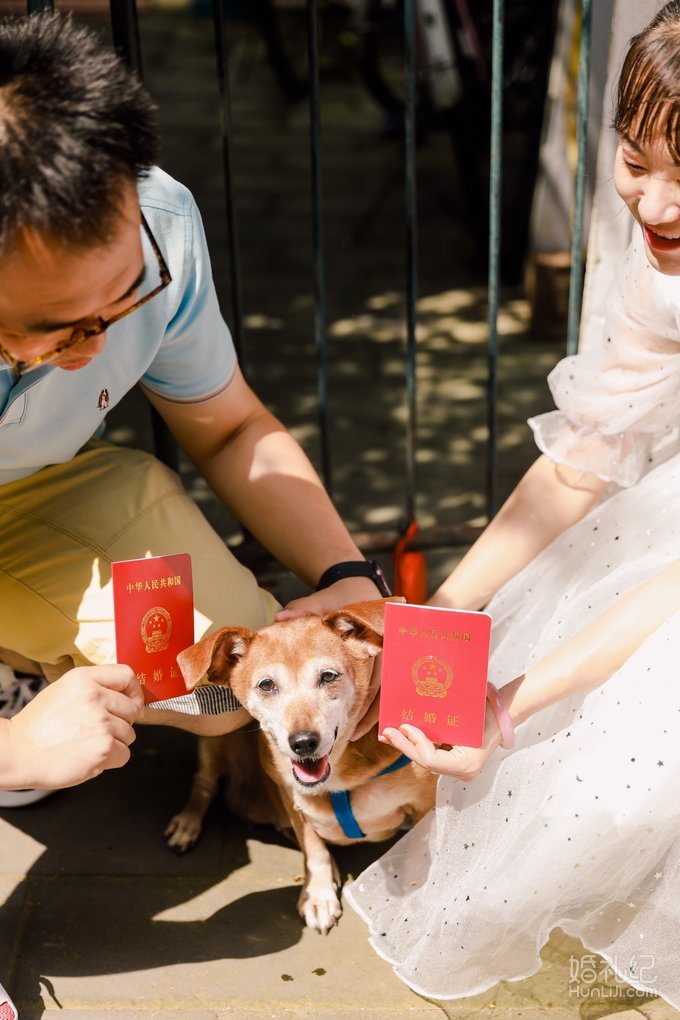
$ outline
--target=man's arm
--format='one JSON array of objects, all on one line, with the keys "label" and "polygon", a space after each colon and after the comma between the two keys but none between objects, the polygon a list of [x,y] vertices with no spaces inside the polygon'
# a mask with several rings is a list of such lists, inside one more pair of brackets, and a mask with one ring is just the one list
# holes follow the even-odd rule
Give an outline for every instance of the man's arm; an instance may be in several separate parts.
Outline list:
[{"label": "man's arm", "polygon": [[602,497],[608,486],[607,482],[594,475],[555,463],[545,455],[541,455],[523,477],[504,505],[469,551],[430,599],[429,603],[436,606],[476,610],[484,607],[495,593],[566,529],[581,519]]},{"label": "man's arm", "polygon": [[[295,439],[264,406],[247,384],[237,367],[235,377],[220,394],[202,403],[176,403],[146,390],[147,396],[166,422],[177,440],[219,498],[238,519],[279,561],[313,588],[325,570],[336,562],[363,559],[362,555],[343,524],[311,463]],[[304,600],[308,612],[323,612],[351,602],[380,597],[373,582],[364,578],[352,578],[338,582],[324,591]]]}]

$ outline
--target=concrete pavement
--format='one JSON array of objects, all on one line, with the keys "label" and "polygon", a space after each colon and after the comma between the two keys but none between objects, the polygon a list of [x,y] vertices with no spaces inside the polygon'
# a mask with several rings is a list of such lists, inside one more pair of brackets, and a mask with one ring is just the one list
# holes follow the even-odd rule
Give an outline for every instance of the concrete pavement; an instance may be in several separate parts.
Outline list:
[{"label": "concrete pavement", "polygon": [[[216,802],[209,812],[203,836],[193,851],[180,858],[164,846],[163,828],[185,798],[193,769],[194,738],[172,730],[141,729],[131,763],[124,769],[26,808],[0,811],[0,917],[0,979],[14,996],[22,1020],[157,1020],[300,1020],[422,1020],[441,1018],[593,1018],[636,1005],[613,987],[610,998],[594,997],[593,989],[569,979],[583,948],[563,936],[553,937],[543,953],[544,965],[535,979],[502,985],[483,996],[453,1003],[434,1003],[412,993],[368,947],[364,925],[349,907],[335,930],[325,937],[304,929],[295,908],[300,882],[300,852],[266,827],[247,828]],[[337,856],[344,878],[355,874],[381,851],[376,845],[339,849]],[[641,1000],[632,1016],[668,1020],[677,1014],[658,1000]]]}]

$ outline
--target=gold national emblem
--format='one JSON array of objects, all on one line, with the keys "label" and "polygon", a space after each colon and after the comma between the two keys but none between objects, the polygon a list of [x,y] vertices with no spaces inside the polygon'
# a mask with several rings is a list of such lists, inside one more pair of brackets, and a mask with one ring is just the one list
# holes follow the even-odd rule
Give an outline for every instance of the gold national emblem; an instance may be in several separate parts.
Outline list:
[{"label": "gold national emblem", "polygon": [[411,677],[415,685],[417,694],[428,697],[444,698],[453,680],[453,675],[450,665],[444,660],[433,655],[425,655],[414,662],[411,671]]},{"label": "gold national emblem", "polygon": [[146,612],[142,620],[141,629],[142,638],[147,652],[151,653],[165,651],[169,646],[170,637],[172,630],[172,620],[170,614],[161,607],[154,607]]}]

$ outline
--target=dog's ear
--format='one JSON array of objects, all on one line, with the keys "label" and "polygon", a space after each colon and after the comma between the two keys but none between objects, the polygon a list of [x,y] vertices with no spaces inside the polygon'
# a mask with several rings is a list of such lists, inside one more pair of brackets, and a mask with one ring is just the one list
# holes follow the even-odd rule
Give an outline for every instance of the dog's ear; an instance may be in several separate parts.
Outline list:
[{"label": "dog's ear", "polygon": [[207,636],[177,655],[177,661],[188,689],[192,690],[205,673],[210,682],[228,687],[233,668],[246,652],[255,634],[252,630],[240,627],[222,628]]},{"label": "dog's ear", "polygon": [[384,606],[386,601],[405,602],[403,597],[392,597],[388,599],[381,599],[352,604],[326,615],[323,620],[340,637],[368,656],[376,656],[381,650],[384,625]]}]

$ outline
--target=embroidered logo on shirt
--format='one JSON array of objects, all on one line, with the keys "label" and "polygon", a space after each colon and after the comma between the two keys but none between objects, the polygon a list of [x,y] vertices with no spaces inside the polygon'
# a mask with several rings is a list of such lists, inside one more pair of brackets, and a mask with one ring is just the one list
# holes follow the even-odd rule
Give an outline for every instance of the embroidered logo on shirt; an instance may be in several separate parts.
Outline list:
[{"label": "embroidered logo on shirt", "polygon": [[108,408],[110,400],[109,396],[109,392],[107,388],[101,390],[98,400],[98,408],[101,410]]}]

